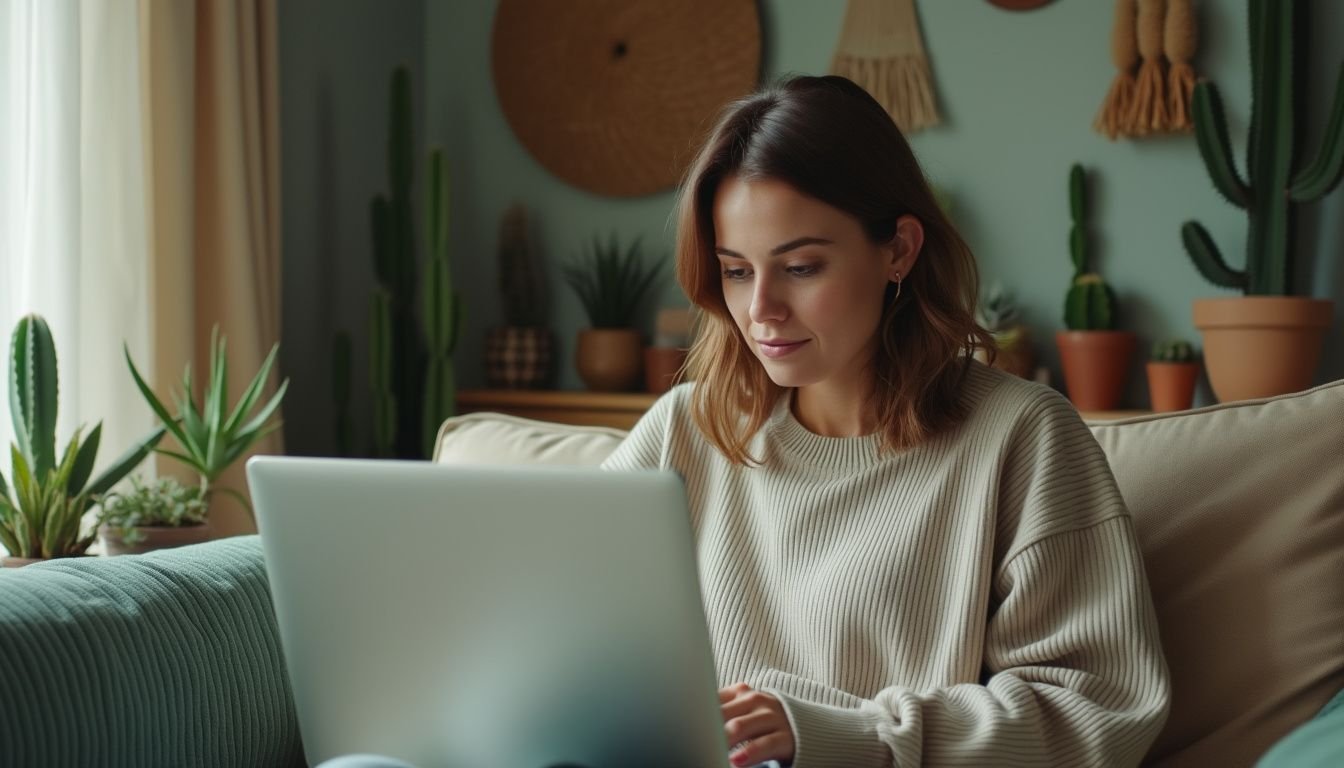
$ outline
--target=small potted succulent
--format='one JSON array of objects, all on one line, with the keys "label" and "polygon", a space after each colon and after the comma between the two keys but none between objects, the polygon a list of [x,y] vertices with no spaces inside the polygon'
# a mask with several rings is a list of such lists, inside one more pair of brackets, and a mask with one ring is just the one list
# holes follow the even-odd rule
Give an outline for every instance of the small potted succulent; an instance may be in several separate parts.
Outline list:
[{"label": "small potted succulent", "polygon": [[130,491],[112,492],[102,501],[103,512],[99,529],[104,551],[108,555],[134,554],[206,541],[211,537],[207,518],[208,507],[200,486],[185,486],[169,475],[148,483],[132,475]]},{"label": "small potted succulent", "polygon": [[42,316],[28,315],[18,322],[12,336],[9,370],[9,397],[16,441],[11,447],[12,469],[8,479],[0,472],[0,542],[9,553],[1,564],[11,568],[42,560],[85,555],[97,534],[83,531],[85,514],[96,509],[110,489],[140,464],[166,432],[160,427],[131,447],[99,475],[91,477],[101,438],[101,423],[82,438],[82,429],[76,429],[66,448],[58,453],[55,435],[57,415],[58,374],[56,352],[52,335]]},{"label": "small potted succulent", "polygon": [[[1029,379],[1033,378],[1035,364],[1029,329],[1019,321],[1019,313],[1014,294],[998,282],[990,285],[978,303],[976,314],[978,323],[991,333],[996,343],[996,353],[991,364],[995,367],[1023,378]],[[987,352],[977,349],[975,356],[982,362],[990,363]]]},{"label": "small potted succulent", "polygon": [[643,262],[638,237],[623,252],[613,232],[606,246],[595,236],[592,250],[563,268],[564,281],[578,294],[592,326],[579,332],[575,360],[579,375],[589,389],[597,391],[629,391],[641,383],[643,341],[640,332],[633,327],[640,303],[661,273],[663,261]]},{"label": "small potted succulent", "polygon": [[549,385],[553,371],[554,345],[552,331],[546,327],[546,293],[540,266],[530,242],[526,212],[522,205],[516,203],[505,212],[500,229],[499,254],[499,284],[504,307],[504,324],[488,331],[485,347],[486,376],[489,387],[505,389],[538,389]]},{"label": "small potted succulent", "polygon": [[1116,302],[1114,292],[1097,273],[1088,270],[1088,239],[1085,227],[1087,204],[1084,170],[1074,163],[1069,174],[1071,219],[1070,244],[1074,273],[1066,299],[1065,312],[1066,331],[1059,331],[1056,336],[1068,396],[1078,409],[1084,411],[1112,411],[1120,404],[1136,339],[1134,333],[1117,330]]},{"label": "small potted succulent", "polygon": [[1154,343],[1151,358],[1146,367],[1152,409],[1157,412],[1179,411],[1189,409],[1193,402],[1194,391],[1200,368],[1196,351],[1190,343],[1182,338]]}]

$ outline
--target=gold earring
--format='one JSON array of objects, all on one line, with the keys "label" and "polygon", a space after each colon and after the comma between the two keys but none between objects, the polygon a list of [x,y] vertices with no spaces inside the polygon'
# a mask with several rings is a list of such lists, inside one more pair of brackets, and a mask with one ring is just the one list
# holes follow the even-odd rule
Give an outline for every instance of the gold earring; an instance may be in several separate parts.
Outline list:
[{"label": "gold earring", "polygon": [[895,276],[895,281],[897,289],[894,297],[893,298],[893,303],[898,300],[901,292],[901,288],[902,280],[900,273],[896,271]]}]

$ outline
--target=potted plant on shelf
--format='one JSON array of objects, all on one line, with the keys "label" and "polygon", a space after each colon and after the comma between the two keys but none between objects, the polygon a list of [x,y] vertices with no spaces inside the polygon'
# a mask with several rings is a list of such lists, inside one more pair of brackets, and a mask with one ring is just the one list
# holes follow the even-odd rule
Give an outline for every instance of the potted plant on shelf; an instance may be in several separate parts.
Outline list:
[{"label": "potted plant on shelf", "polygon": [[1085,226],[1087,214],[1086,179],[1082,165],[1074,164],[1070,171],[1070,207],[1072,219],[1070,247],[1074,271],[1065,306],[1065,329],[1056,335],[1068,396],[1080,411],[1103,411],[1115,409],[1120,403],[1135,342],[1134,333],[1117,330],[1116,302],[1113,291],[1097,273],[1088,271],[1089,242]]},{"label": "potted plant on shelf", "polygon": [[487,335],[485,353],[487,382],[490,387],[502,389],[541,389],[550,382],[553,368],[553,335],[545,325],[546,311],[545,291],[541,271],[530,243],[526,210],[516,203],[506,211],[501,224],[499,254],[499,284],[504,304],[504,325],[490,330]]},{"label": "potted plant on shelf", "polygon": [[1029,379],[1033,377],[1035,364],[1029,329],[1019,321],[1019,313],[1014,294],[998,282],[990,285],[977,304],[977,322],[991,333],[996,343],[996,353],[991,363],[985,350],[977,349],[975,355],[976,359],[1023,378]]},{"label": "potted plant on shelf", "polygon": [[171,394],[178,413],[173,415],[147,384],[135,366],[127,349],[125,357],[138,388],[167,430],[176,440],[180,450],[155,449],[159,453],[177,459],[192,469],[200,478],[199,493],[208,510],[214,500],[214,493],[220,490],[238,500],[251,515],[252,509],[246,498],[235,489],[215,487],[215,480],[260,439],[280,427],[280,421],[270,422],[271,417],[280,404],[287,389],[288,379],[282,381],[273,397],[257,411],[263,390],[279,348],[278,343],[273,346],[256,375],[231,410],[227,404],[227,372],[226,341],[216,325],[212,331],[209,377],[199,405],[192,399],[194,391],[190,365],[185,368],[181,391]]},{"label": "potted plant on shelf", "polygon": [[128,492],[113,492],[103,499],[103,513],[98,531],[103,543],[104,552],[109,555],[132,554],[202,542],[210,539],[210,528],[207,521],[207,505],[199,486],[185,486],[172,476],[162,477],[152,483],[144,483],[135,475],[130,478],[132,489]]},{"label": "potted plant on shelf", "polygon": [[622,253],[614,232],[605,246],[595,236],[592,251],[563,268],[564,279],[578,295],[592,326],[579,332],[575,359],[579,376],[590,389],[598,391],[628,391],[637,386],[641,379],[642,337],[632,324],[641,301],[661,272],[662,262],[643,263],[639,237]]},{"label": "potted plant on shelf", "polygon": [[1193,305],[1194,322],[1203,334],[1206,365],[1213,391],[1220,401],[1267,397],[1310,387],[1333,311],[1332,301],[1294,296],[1295,214],[1299,204],[1320,199],[1339,183],[1344,156],[1344,69],[1336,84],[1332,116],[1316,160],[1302,168],[1296,164],[1297,119],[1302,106],[1308,30],[1295,0],[1253,0],[1249,5],[1251,31],[1252,110],[1247,148],[1247,175],[1244,180],[1234,164],[1226,120],[1217,87],[1204,80],[1195,86],[1192,104],[1195,132],[1202,157],[1218,193],[1247,212],[1249,227],[1245,268],[1237,271],[1228,266],[1208,232],[1194,220],[1182,226],[1182,241],[1200,274],[1218,286],[1243,291],[1243,297],[1196,300]]},{"label": "potted plant on shelf", "polygon": [[1191,407],[1199,369],[1196,353],[1192,345],[1184,339],[1174,339],[1156,343],[1153,348],[1151,358],[1146,367],[1151,403],[1154,411],[1159,412],[1186,410]]},{"label": "potted plant on shelf", "polygon": [[100,503],[103,496],[147,456],[164,434],[164,428],[156,429],[117,459],[97,477],[89,481],[100,443],[101,424],[96,425],[86,439],[81,439],[82,429],[76,429],[64,452],[57,455],[55,439],[58,384],[57,361],[53,338],[44,319],[32,314],[20,319],[12,335],[9,374],[9,399],[16,441],[12,448],[11,485],[0,472],[0,542],[10,554],[2,560],[6,567],[23,565],[40,560],[84,555],[97,534],[82,532],[83,516]]}]

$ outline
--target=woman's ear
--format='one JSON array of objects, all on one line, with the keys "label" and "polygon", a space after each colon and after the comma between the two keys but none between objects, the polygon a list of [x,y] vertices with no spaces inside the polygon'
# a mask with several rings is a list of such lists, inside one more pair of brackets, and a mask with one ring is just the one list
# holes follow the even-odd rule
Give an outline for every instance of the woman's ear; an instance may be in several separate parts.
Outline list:
[{"label": "woman's ear", "polygon": [[891,258],[888,269],[888,281],[893,282],[905,279],[910,273],[922,250],[924,239],[924,229],[919,219],[912,215],[904,215],[898,218],[896,232],[888,246]]}]

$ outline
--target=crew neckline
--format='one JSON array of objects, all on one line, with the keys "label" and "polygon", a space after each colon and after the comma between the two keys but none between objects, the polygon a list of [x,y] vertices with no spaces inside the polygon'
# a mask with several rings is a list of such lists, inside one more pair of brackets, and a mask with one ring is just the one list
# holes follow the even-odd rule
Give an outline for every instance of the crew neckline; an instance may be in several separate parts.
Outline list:
[{"label": "crew neckline", "polygon": [[870,465],[878,460],[882,436],[877,432],[866,435],[850,437],[834,437],[819,435],[807,429],[793,414],[791,405],[797,390],[790,390],[778,400],[770,420],[770,430],[787,452],[803,461],[831,466],[855,466]]}]

